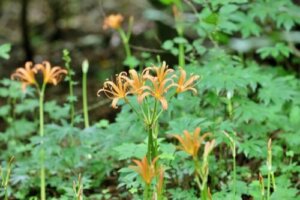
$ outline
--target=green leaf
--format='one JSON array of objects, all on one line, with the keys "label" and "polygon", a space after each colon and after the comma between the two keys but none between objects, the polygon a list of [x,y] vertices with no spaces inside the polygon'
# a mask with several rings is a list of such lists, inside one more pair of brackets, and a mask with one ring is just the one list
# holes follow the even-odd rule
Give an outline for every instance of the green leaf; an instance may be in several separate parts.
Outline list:
[{"label": "green leaf", "polygon": [[141,144],[127,143],[123,143],[123,144],[114,148],[114,149],[118,154],[118,159],[121,160],[136,158],[142,158],[146,155],[147,149],[147,148],[146,144]]},{"label": "green leaf", "polygon": [[0,45],[0,57],[2,57],[4,59],[8,59],[10,58],[9,53],[11,49],[11,45],[7,43],[8,44],[4,44]]},{"label": "green leaf", "polygon": [[132,56],[128,57],[127,57],[125,61],[123,63],[124,65],[134,67],[139,65],[140,63],[140,62],[136,57]]},{"label": "green leaf", "polygon": [[281,77],[273,79],[271,78],[262,82],[261,83],[263,87],[259,90],[259,92],[258,96],[260,100],[266,104],[270,104],[272,102],[279,104],[282,104],[287,101],[294,99],[298,93],[294,87],[294,83],[293,83],[295,79],[293,76],[288,76],[284,77]]},{"label": "green leaf", "polygon": [[162,44],[162,48],[166,50],[171,50],[174,46],[174,44],[172,40],[167,40]]},{"label": "green leaf", "polygon": [[265,47],[259,48],[256,52],[260,54],[261,58],[265,59],[266,58],[272,56],[270,57],[276,58],[280,55],[283,55],[285,57],[289,57],[289,55],[292,51],[291,50],[288,46],[283,43],[278,43],[273,47]]}]

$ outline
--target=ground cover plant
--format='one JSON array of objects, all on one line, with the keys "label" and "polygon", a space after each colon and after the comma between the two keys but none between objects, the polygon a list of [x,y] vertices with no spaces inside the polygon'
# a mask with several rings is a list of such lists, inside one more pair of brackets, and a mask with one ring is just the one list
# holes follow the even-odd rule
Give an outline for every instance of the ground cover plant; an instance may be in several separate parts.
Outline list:
[{"label": "ground cover plant", "polygon": [[[98,77],[95,92],[89,83],[98,68],[99,63],[77,58],[76,48],[62,48],[55,52],[55,59],[50,55],[31,59],[9,68],[9,75],[0,79],[1,116],[0,138],[0,199],[59,200],[69,199],[84,200],[112,199],[177,200],[295,200],[300,198],[300,85],[299,76],[300,53],[299,45],[300,9],[298,1],[286,0],[210,0],[149,0],[149,5],[143,12],[143,17],[152,24],[137,36],[135,31],[139,26],[139,19],[134,14],[121,11],[108,12],[97,21],[99,27],[108,37],[110,42],[118,41],[111,59],[119,61],[110,74],[100,69],[102,79]],[[76,5],[87,5],[93,11],[93,1],[76,1],[63,5],[54,0],[51,5],[63,13],[63,7],[70,8],[68,15],[62,16],[59,24],[72,24],[72,17],[76,18]],[[14,43],[8,40],[3,42],[0,36],[0,67],[5,68],[8,62],[14,59]],[[100,118],[96,113],[108,111],[110,114]],[[101,45],[104,50],[110,46],[108,42]],[[93,36],[84,41],[97,41]],[[4,1],[3,5],[11,4]]]}]

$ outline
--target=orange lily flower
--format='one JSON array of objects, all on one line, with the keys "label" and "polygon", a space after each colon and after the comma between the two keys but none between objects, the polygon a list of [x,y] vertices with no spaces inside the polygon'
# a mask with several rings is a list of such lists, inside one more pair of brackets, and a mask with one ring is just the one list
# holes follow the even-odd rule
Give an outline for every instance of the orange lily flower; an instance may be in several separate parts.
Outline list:
[{"label": "orange lily flower", "polygon": [[180,144],[179,148],[184,151],[195,159],[197,157],[201,144],[204,140],[210,133],[206,133],[200,137],[199,135],[201,130],[199,127],[195,129],[193,135],[191,135],[186,129],[184,132],[184,136],[176,135],[173,136],[180,142]]},{"label": "orange lily flower", "polygon": [[[161,67],[156,67],[156,66],[149,68],[156,72],[156,76],[155,77],[150,75],[151,74],[146,74],[144,77],[152,82],[153,87],[151,89],[150,87],[148,88],[149,92],[149,94],[153,96],[155,98],[160,101],[161,104],[163,109],[166,110],[168,107],[168,103],[164,95],[171,87],[176,86],[172,79],[175,75],[172,76],[168,78],[168,75],[172,73],[173,71],[172,69],[168,69],[168,67],[164,61]],[[147,95],[148,95],[148,93],[144,94]]]},{"label": "orange lily flower", "polygon": [[35,67],[37,70],[41,70],[43,75],[43,80],[44,84],[51,83],[49,84],[57,85],[62,79],[64,77],[62,76],[67,74],[67,70],[60,68],[62,67],[56,66],[52,68],[51,69],[51,64],[47,61],[45,61],[41,64],[36,64]]},{"label": "orange lily flower", "polygon": [[168,74],[172,73],[174,71],[173,69],[169,69],[165,62],[164,63],[163,61],[162,66],[159,67],[155,66],[151,67],[150,69],[154,70],[156,72],[156,76],[158,80],[159,83],[161,83],[165,80],[167,79]]},{"label": "orange lily flower", "polygon": [[116,29],[120,28],[121,24],[124,19],[124,17],[120,14],[115,14],[117,15],[111,14],[113,15],[110,15],[106,17],[105,17],[103,25],[103,29],[105,29],[105,30],[109,28]]},{"label": "orange lily flower", "polygon": [[[176,86],[176,84],[174,84],[172,79],[166,79],[161,82],[159,82],[158,77],[153,77],[149,79],[152,82],[153,88],[149,88],[149,94],[147,91],[145,95],[151,94],[149,95],[151,95],[161,103],[163,109],[166,110],[168,107],[168,103],[164,95],[171,87]],[[170,84],[168,85],[167,85],[168,83]],[[172,82],[170,83],[168,82]]]},{"label": "orange lily flower", "polygon": [[115,83],[112,81],[105,81],[104,83],[104,87],[97,92],[97,95],[100,96],[100,93],[103,92],[109,98],[113,100],[112,102],[112,106],[113,108],[117,108],[117,102],[121,99],[125,99],[128,94],[130,94],[129,87],[129,83],[125,81],[123,77],[124,77],[125,72],[123,72],[119,75],[117,75],[116,79],[116,83]]},{"label": "orange lily flower", "polygon": [[146,82],[145,76],[149,75],[149,69],[145,69],[142,73],[141,75],[138,75],[137,71],[133,69],[131,69],[130,71],[129,69],[130,78],[129,78],[126,76],[121,77],[124,78],[129,84],[131,88],[130,87],[130,92],[137,95],[138,102],[141,103],[146,96],[150,94],[150,93],[144,91],[147,89],[151,89],[147,86],[145,86],[145,80]]},{"label": "orange lily flower", "polygon": [[158,159],[158,157],[154,158],[152,162],[149,164],[147,159],[146,156],[140,161],[141,160],[133,160],[133,162],[137,165],[135,166],[130,166],[130,168],[131,168],[139,174],[142,178],[145,183],[149,185],[152,181],[156,174],[155,165],[155,164]]},{"label": "orange lily flower", "polygon": [[184,69],[180,68],[179,67],[180,73],[180,75],[178,80],[177,85],[176,93],[181,93],[190,90],[195,94],[197,93],[197,91],[194,87],[194,82],[200,77],[197,75],[192,75],[187,81],[186,78],[186,71]]},{"label": "orange lily flower", "polygon": [[37,70],[35,67],[31,67],[33,66],[33,63],[31,62],[26,62],[24,68],[20,68],[16,69],[15,74],[14,72],[11,76],[11,79],[18,80],[22,82],[22,90],[25,91],[26,87],[29,85],[37,85],[37,82],[35,78],[35,73],[36,75],[38,71]]}]

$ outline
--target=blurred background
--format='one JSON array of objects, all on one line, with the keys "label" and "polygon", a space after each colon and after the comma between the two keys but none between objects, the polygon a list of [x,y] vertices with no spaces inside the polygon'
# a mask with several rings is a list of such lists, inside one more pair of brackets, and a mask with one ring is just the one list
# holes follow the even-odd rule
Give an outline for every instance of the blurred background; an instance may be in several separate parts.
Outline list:
[{"label": "blurred background", "polygon": [[[162,53],[162,50],[154,50],[160,48],[162,42],[160,37],[157,32],[157,28],[153,20],[149,20],[153,14],[159,19],[159,15],[163,13],[153,11],[153,8],[162,8],[159,3],[151,4],[151,1],[143,0],[124,0],[120,1],[90,0],[80,1],[82,0],[22,0],[18,1],[4,0],[0,0],[0,44],[9,43],[12,45],[10,56],[11,59],[6,60],[0,59],[0,77],[8,77],[16,68],[24,65],[25,61],[33,61],[36,63],[48,60],[54,65],[64,66],[64,62],[62,59],[63,49],[69,50],[72,59],[71,68],[76,72],[75,79],[80,82],[81,80],[81,64],[84,59],[88,59],[90,63],[88,87],[89,91],[89,102],[92,104],[98,101],[96,94],[100,88],[103,80],[122,70],[122,63],[125,57],[122,42],[117,32],[113,30],[102,30],[103,20],[107,15],[119,13],[125,16],[123,27],[126,29],[129,17],[134,16],[134,24],[132,30],[131,48],[134,49],[135,55],[140,58],[143,56],[149,57],[151,54]],[[67,83],[64,83],[66,87],[51,87],[52,92],[49,92],[55,99],[64,101],[67,95]],[[75,94],[81,100],[81,87],[75,87]],[[163,35],[172,35],[172,31],[166,31]],[[81,101],[77,103],[81,106]]]}]

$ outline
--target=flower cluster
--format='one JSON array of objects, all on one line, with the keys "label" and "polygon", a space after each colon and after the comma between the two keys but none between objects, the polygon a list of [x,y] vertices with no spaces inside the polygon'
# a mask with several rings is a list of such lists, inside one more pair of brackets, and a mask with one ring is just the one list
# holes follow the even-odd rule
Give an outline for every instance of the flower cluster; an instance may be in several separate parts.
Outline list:
[{"label": "flower cluster", "polygon": [[[184,151],[195,159],[197,158],[199,150],[201,145],[204,141],[207,136],[209,136],[210,133],[206,133],[201,136],[200,137],[200,133],[201,129],[199,127],[195,129],[193,135],[191,134],[186,130],[184,132],[184,136],[176,135],[173,136],[179,141],[180,145],[178,148]],[[209,154],[210,146],[208,146],[206,145],[211,143],[206,143],[205,148],[205,153],[203,154],[207,155]]]},{"label": "flower cluster", "polygon": [[164,61],[161,67],[157,67],[159,66],[148,67],[139,74],[136,70],[133,69],[129,70],[129,77],[125,71],[116,76],[116,81],[106,81],[103,88],[98,91],[98,97],[102,91],[108,98],[112,99],[112,107],[117,109],[117,103],[120,99],[124,99],[126,102],[128,101],[126,97],[131,94],[137,96],[137,101],[141,104],[146,97],[152,97],[159,102],[165,111],[168,107],[168,102],[166,98],[166,95],[171,88],[175,88],[174,94],[184,92],[189,90],[195,93],[198,93],[194,87],[195,85],[195,81],[199,79],[199,76],[195,75],[191,75],[188,79],[186,76],[186,72],[183,68],[179,68],[180,72],[179,78],[175,73],[173,69],[168,68],[168,67]]},{"label": "flower cluster", "polygon": [[155,163],[157,162],[158,158],[157,156],[149,165],[149,163],[146,157],[145,157],[141,160],[135,160],[134,158],[133,162],[137,165],[135,166],[130,166],[130,168],[137,172],[142,178],[143,180],[146,184],[150,184],[151,183],[153,179],[159,171],[158,172],[155,168]]},{"label": "flower cluster", "polygon": [[38,83],[36,79],[36,74],[38,74],[38,72],[42,72],[43,76],[43,83],[44,85],[49,83],[55,85],[62,80],[63,76],[67,74],[67,70],[63,69],[62,68],[57,66],[51,68],[51,64],[47,61],[45,61],[41,64],[35,64],[34,66],[32,62],[26,62],[24,68],[21,67],[17,69],[16,70],[11,76],[11,79],[17,80],[21,82],[22,82],[22,90],[24,91],[28,85],[34,85],[38,87]]}]

